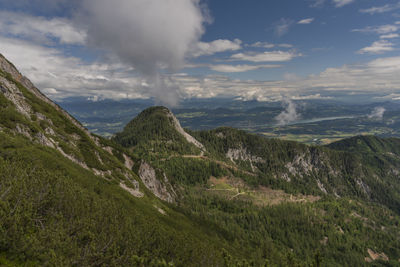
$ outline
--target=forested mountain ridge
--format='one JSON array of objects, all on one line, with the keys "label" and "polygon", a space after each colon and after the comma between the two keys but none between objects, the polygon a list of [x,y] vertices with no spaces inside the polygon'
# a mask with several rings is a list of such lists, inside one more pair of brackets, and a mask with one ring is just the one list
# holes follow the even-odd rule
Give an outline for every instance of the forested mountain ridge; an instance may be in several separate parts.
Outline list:
[{"label": "forested mountain ridge", "polygon": [[198,154],[204,150],[204,146],[194,138],[183,130],[179,122],[169,109],[162,107],[152,107],[145,110],[125,126],[124,131],[116,134],[113,138],[113,140],[125,147],[132,147],[144,149],[143,153],[148,153],[149,146],[157,147],[159,145],[158,149],[156,148],[158,154],[166,150],[169,152],[178,152],[181,154]]},{"label": "forested mountain ridge", "polygon": [[[170,110],[163,107],[152,107],[142,112],[126,126],[123,132],[116,134],[113,140],[125,147],[130,148],[139,156],[146,154],[148,160],[162,169],[169,170],[172,182],[182,183],[175,171],[180,169],[178,165],[189,165],[183,162],[195,159],[214,166],[213,171],[223,173],[227,170],[239,170],[234,174],[251,186],[263,186],[281,189],[293,194],[304,194],[321,196],[330,195],[338,198],[343,197],[354,197],[381,203],[399,212],[400,208],[400,139],[393,138],[385,139],[372,136],[361,136],[343,140],[328,146],[310,146],[293,142],[267,138],[231,128],[220,128],[209,131],[188,131],[202,145],[201,149],[188,142],[175,128]],[[206,184],[209,176],[215,174],[210,170],[207,174],[203,167],[203,178],[192,172],[182,176],[193,177],[189,182],[186,178],[184,183],[193,185],[198,184]],[[157,157],[148,157],[151,152]]]},{"label": "forested mountain ridge", "polygon": [[[154,107],[144,111],[111,140],[92,135],[73,118],[43,95],[4,58],[0,55],[0,265],[11,266],[277,266],[389,266],[397,265],[400,258],[400,247],[398,191],[398,152],[394,147],[397,139],[366,152],[359,153],[358,143],[333,147],[311,147],[296,143],[264,138],[229,128],[198,132],[184,131],[170,111],[163,107]],[[378,139],[383,144],[387,139]]]}]

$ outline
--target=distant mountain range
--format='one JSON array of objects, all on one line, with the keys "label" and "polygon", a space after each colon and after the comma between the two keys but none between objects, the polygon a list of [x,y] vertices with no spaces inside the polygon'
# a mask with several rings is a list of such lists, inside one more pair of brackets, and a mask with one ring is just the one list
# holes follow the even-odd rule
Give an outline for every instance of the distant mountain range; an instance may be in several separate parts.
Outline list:
[{"label": "distant mountain range", "polygon": [[151,107],[144,110],[110,139],[92,134],[75,119],[59,106],[46,97],[5,58],[0,55],[0,265],[9,266],[369,266],[397,266],[400,261],[400,139],[364,135],[341,140],[325,146],[309,145],[271,138],[228,127],[197,131],[183,129],[175,115],[166,107]]}]

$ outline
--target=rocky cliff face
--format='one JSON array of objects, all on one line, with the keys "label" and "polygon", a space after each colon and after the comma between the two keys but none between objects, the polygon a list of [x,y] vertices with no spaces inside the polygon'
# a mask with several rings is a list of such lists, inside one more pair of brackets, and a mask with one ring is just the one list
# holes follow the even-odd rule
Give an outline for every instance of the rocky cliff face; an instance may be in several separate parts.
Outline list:
[{"label": "rocky cliff face", "polygon": [[171,185],[170,185],[168,180],[165,174],[163,174],[162,181],[156,174],[156,170],[146,162],[142,161],[140,165],[139,172],[139,176],[146,187],[156,196],[161,199],[170,203],[174,202],[174,198],[176,198],[170,193],[167,188],[173,189]]},{"label": "rocky cliff face", "polygon": [[251,169],[254,173],[257,169],[254,165],[254,163],[265,163],[265,161],[261,157],[255,156],[248,152],[246,148],[241,146],[238,148],[229,148],[227,154],[226,152],[226,157],[229,158],[232,162],[239,161],[246,161],[250,163]]},{"label": "rocky cliff face", "polygon": [[184,130],[181,126],[180,123],[174,115],[170,110],[166,109],[167,117],[172,119],[172,121],[173,125],[178,132],[186,139],[186,141],[194,145],[198,148],[204,152],[205,149],[203,144],[202,144],[192,136],[190,135],[186,132]]}]

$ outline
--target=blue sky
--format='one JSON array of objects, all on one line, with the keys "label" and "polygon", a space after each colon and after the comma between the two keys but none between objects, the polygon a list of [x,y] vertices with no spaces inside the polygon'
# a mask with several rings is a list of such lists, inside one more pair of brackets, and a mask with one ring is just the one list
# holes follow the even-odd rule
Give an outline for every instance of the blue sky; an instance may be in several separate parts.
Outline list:
[{"label": "blue sky", "polygon": [[[261,1],[249,1],[233,0],[227,5],[217,1],[207,1],[209,7],[214,18],[214,22],[208,26],[205,34],[202,39],[207,42],[217,39],[233,39],[238,38],[248,44],[259,42],[267,42],[273,44],[291,44],[295,50],[303,55],[286,64],[286,68],[282,68],[272,76],[269,71],[258,72],[254,75],[249,74],[252,78],[263,79],[263,75],[272,78],[281,79],[283,74],[288,71],[292,71],[299,75],[307,75],[320,72],[329,67],[338,67],[345,64],[369,61],[383,54],[377,53],[370,53],[362,54],[356,53],[361,49],[370,45],[379,39],[377,34],[369,33],[354,32],[355,29],[393,24],[400,19],[395,16],[400,13],[400,2],[396,1],[356,1],[337,8],[333,1],[327,1],[315,7],[315,1],[297,1],[283,0]],[[360,11],[376,6],[384,6],[387,4],[399,7],[389,12],[371,14]],[[287,30],[280,35],[275,30],[281,25],[287,25]],[[395,50],[384,53],[386,56],[394,56],[400,52]],[[311,19],[309,24],[297,24],[302,20]],[[255,51],[263,51],[262,47]]]},{"label": "blue sky", "polygon": [[248,0],[203,0],[81,0],[5,0],[0,3],[0,52],[10,59],[48,96],[59,101],[69,96],[83,96],[95,100],[107,98],[119,99],[130,98],[152,98],[171,106],[186,98],[234,97],[247,100],[278,101],[283,98],[302,99],[331,99],[338,95],[370,94],[378,100],[387,99],[400,100],[400,0]]}]

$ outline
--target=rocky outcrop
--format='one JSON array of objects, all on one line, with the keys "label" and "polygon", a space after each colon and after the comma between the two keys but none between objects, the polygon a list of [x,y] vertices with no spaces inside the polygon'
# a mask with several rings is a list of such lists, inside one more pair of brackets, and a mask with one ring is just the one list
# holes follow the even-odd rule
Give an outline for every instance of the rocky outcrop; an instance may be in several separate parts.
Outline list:
[{"label": "rocky outcrop", "polygon": [[70,155],[66,153],[62,150],[62,148],[57,146],[56,149],[66,158],[79,165],[83,168],[89,170],[90,170],[88,166],[87,166],[85,162],[81,161]]},{"label": "rocky outcrop", "polygon": [[108,146],[104,146],[102,147],[103,149],[104,150],[110,154],[113,155],[113,148]]},{"label": "rocky outcrop", "polygon": [[52,141],[48,138],[41,132],[40,132],[35,135],[35,138],[39,144],[53,148],[55,148],[54,141]]},{"label": "rocky outcrop", "polygon": [[6,98],[12,102],[15,106],[16,110],[25,116],[28,117],[32,112],[30,105],[26,102],[25,98],[22,93],[16,85],[5,78],[0,76],[0,84],[2,84],[2,92]]},{"label": "rocky outcrop", "polygon": [[56,134],[54,130],[52,128],[48,127],[45,129],[45,133],[48,135],[50,135],[55,136]]},{"label": "rocky outcrop", "polygon": [[369,257],[368,257],[365,258],[365,261],[370,263],[377,260],[386,261],[386,262],[389,261],[389,257],[384,253],[378,253],[372,250],[373,249],[369,249],[367,250]]},{"label": "rocky outcrop", "polygon": [[31,136],[29,128],[24,125],[20,124],[17,124],[15,128],[15,132],[24,136],[31,140],[32,140],[32,136]]},{"label": "rocky outcrop", "polygon": [[192,136],[185,132],[183,128],[181,127],[180,123],[177,119],[172,113],[172,112],[168,110],[167,112],[167,116],[172,119],[172,121],[173,125],[178,132],[183,135],[184,138],[190,143],[191,143],[203,151],[205,150],[205,148],[203,144],[202,144],[198,141]]},{"label": "rocky outcrop", "polygon": [[262,163],[266,161],[261,158],[262,157],[255,156],[248,152],[246,148],[241,147],[237,148],[229,148],[228,152],[226,153],[226,157],[230,159],[232,161],[238,160],[245,161],[250,161],[254,163]]},{"label": "rocky outcrop", "polygon": [[[304,178],[304,176],[313,176],[317,173],[325,173],[317,177],[315,181],[318,187],[322,193],[327,194],[329,193],[327,187],[323,184],[327,182],[326,177],[326,173],[333,177],[339,177],[341,173],[337,170],[334,170],[331,165],[330,162],[325,153],[311,150],[309,150],[302,153],[297,154],[293,159],[285,164],[285,168],[287,169],[287,176],[297,177]],[[340,197],[334,189],[334,194],[336,197]]]},{"label": "rocky outcrop", "polygon": [[323,193],[327,194],[327,191],[322,183],[319,179],[317,179],[317,183],[318,187]]},{"label": "rocky outcrop", "polygon": [[135,182],[137,182],[133,184],[133,188],[127,186],[125,183],[121,182],[119,185],[120,187],[128,192],[135,197],[141,198],[145,195],[139,190],[139,184],[136,180]]},{"label": "rocky outcrop", "polygon": [[225,156],[231,160],[232,162],[239,161],[248,161],[253,172],[254,172],[258,169],[252,164],[255,163],[265,163],[265,160],[264,160],[260,157],[252,155],[251,153],[247,151],[247,149],[241,146],[238,148],[229,148],[229,149]]},{"label": "rocky outcrop", "polygon": [[129,169],[130,170],[132,170],[133,165],[134,167],[134,162],[130,157],[125,154],[123,154],[124,159],[124,163],[125,167]]},{"label": "rocky outcrop", "polygon": [[304,174],[308,174],[312,171],[314,167],[311,161],[310,157],[308,157],[304,154],[300,154],[302,155],[296,155],[294,159],[290,162],[288,162],[285,166],[292,175],[295,176],[299,175],[301,178]]},{"label": "rocky outcrop", "polygon": [[[126,171],[123,174],[125,177],[127,181],[124,182],[120,182],[120,187],[128,192],[135,197],[141,198],[145,195],[140,191],[140,186],[138,181],[134,178],[133,177],[131,172]],[[129,185],[129,186],[127,185],[128,183]]]},{"label": "rocky outcrop", "polygon": [[160,214],[165,215],[166,215],[166,214],[165,210],[164,210],[159,207],[155,205],[154,206],[154,207]]},{"label": "rocky outcrop", "polygon": [[371,191],[369,187],[364,181],[360,179],[356,179],[356,183],[360,189],[361,189],[364,194],[369,196]]},{"label": "rocky outcrop", "polygon": [[[156,196],[161,199],[170,203],[174,202],[174,198],[170,192],[167,189],[166,185],[158,180],[157,177],[155,169],[152,167],[147,163],[143,161],[142,162],[139,169],[139,176],[142,181],[147,188]],[[167,183],[167,180],[163,182]]]}]

